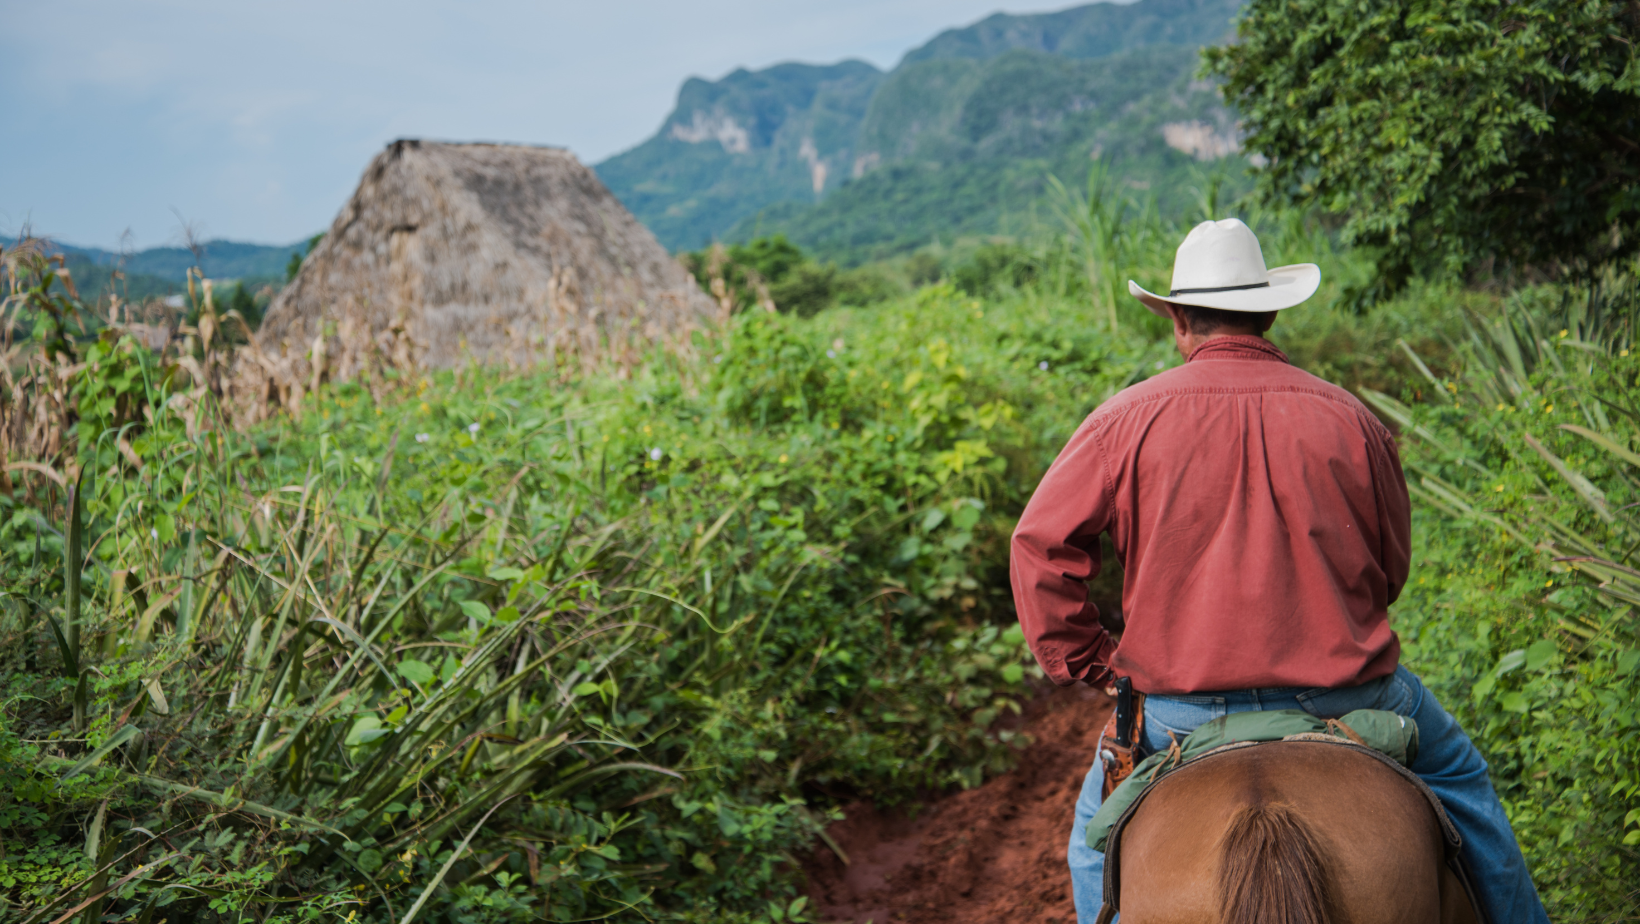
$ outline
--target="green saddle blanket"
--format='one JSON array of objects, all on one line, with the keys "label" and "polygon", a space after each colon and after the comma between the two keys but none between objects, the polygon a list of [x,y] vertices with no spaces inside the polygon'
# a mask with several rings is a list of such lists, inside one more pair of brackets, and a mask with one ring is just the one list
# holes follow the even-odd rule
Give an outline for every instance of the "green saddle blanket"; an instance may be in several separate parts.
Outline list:
[{"label": "green saddle blanket", "polygon": [[1336,720],[1318,718],[1300,710],[1235,712],[1206,722],[1166,752],[1157,752],[1144,759],[1103,804],[1086,828],[1087,844],[1095,850],[1104,851],[1111,828],[1148,787],[1177,768],[1224,746],[1241,743],[1286,740],[1296,736],[1323,735],[1351,741],[1378,751],[1409,767],[1417,756],[1418,732],[1414,720],[1384,710],[1355,710]]}]

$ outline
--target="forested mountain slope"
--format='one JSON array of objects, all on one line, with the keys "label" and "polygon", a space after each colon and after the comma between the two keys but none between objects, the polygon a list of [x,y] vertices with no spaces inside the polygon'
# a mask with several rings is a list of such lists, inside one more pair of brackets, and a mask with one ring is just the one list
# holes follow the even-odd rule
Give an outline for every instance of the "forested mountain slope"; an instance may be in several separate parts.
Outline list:
[{"label": "forested mountain slope", "polygon": [[692,77],[681,87],[677,106],[656,135],[636,147],[595,166],[601,180],[672,250],[697,247],[721,236],[742,217],[769,203],[792,200],[811,202],[846,178],[857,158],[858,130],[883,73],[864,61],[847,61],[829,66],[782,64],[757,72],[738,70],[715,83]]},{"label": "forested mountain slope", "polygon": [[886,76],[860,61],[825,67],[782,65],[759,72],[738,71],[715,83],[691,78],[680,91],[679,104],[655,138],[596,167],[613,191],[673,250],[780,230],[824,255],[852,262],[903,250],[942,235],[1004,231],[1038,206],[1049,172],[1078,184],[1094,157],[1107,159],[1131,191],[1153,190],[1164,208],[1184,208],[1195,165],[1235,151],[1235,121],[1212,86],[1196,79],[1198,47],[1228,37],[1239,0],[1144,0],[1130,5],[1099,3],[1048,14],[997,14],[965,28],[948,30],[909,54]]}]

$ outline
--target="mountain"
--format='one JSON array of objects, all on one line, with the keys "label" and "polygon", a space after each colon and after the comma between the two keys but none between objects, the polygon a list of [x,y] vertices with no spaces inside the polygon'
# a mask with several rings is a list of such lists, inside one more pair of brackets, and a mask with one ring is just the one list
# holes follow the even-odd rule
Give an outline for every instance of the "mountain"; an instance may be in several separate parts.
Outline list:
[{"label": "mountain", "polygon": [[[87,248],[53,242],[50,250],[61,253],[81,295],[90,303],[110,290],[113,272],[117,269],[125,275],[116,289],[125,298],[132,301],[186,292],[186,271],[197,264],[192,251],[179,247],[159,247],[123,254],[98,248]],[[287,264],[292,254],[306,252],[306,241],[284,246],[258,245],[215,239],[204,244],[200,264],[207,276],[221,282],[236,280],[243,282],[248,290],[271,284],[276,288],[283,284]]]},{"label": "mountain", "polygon": [[[695,249],[715,239],[735,240],[780,231],[822,255],[850,263],[909,249],[941,236],[1006,232],[1039,214],[1049,173],[1077,187],[1097,157],[1136,195],[1155,195],[1160,207],[1174,211],[1190,207],[1204,164],[1237,152],[1236,122],[1212,85],[1196,79],[1199,47],[1228,38],[1241,0],[1144,0],[1128,5],[1098,3],[1046,14],[996,14],[967,27],[949,30],[910,52],[886,75],[859,61],[824,67],[785,64],[760,72],[737,71],[717,83],[693,79],[683,86],[677,106],[654,138],[595,167],[606,183],[671,249]],[[1239,156],[1221,165],[1239,176]]]},{"label": "mountain", "polygon": [[185,284],[187,269],[198,264],[209,277],[220,279],[283,279],[291,254],[305,251],[306,241],[280,246],[259,245],[214,239],[202,244],[202,255],[198,261],[190,250],[180,247],[155,247],[125,255],[97,248],[83,248],[59,243],[55,248],[66,255],[83,258],[90,265],[112,268],[119,266],[128,274],[139,274]]},{"label": "mountain", "polygon": [[814,201],[849,175],[857,159],[854,148],[862,119],[883,74],[867,62],[847,61],[829,66],[782,64],[755,73],[741,69],[714,83],[692,77],[682,87],[674,111],[653,138],[594,167],[601,179],[671,250],[699,247],[722,235],[741,218],[774,201]]},{"label": "mountain", "polygon": [[1130,4],[1096,3],[1051,13],[1017,15],[998,13],[967,27],[948,30],[903,57],[902,65],[943,58],[987,59],[1018,48],[1080,59],[1100,58],[1126,49],[1162,45],[1197,48],[1224,40],[1229,36],[1231,19],[1241,6],[1240,0],[1143,0]]},{"label": "mountain", "polygon": [[[744,218],[722,236],[728,241],[780,231],[805,248],[850,265],[963,235],[1016,234],[1051,216],[1044,200],[1050,175],[1078,189],[1096,159],[1106,163],[1121,192],[1139,200],[1151,196],[1165,214],[1181,214],[1193,209],[1209,163],[1235,152],[1237,125],[1213,86],[1194,79],[1198,59],[1195,49],[1153,45],[1091,60],[1076,60],[1021,48],[987,60],[936,59],[898,68],[882,86],[861,129],[862,149],[883,164],[816,203],[776,203]],[[1221,171],[1237,163],[1238,156],[1216,166]]]}]

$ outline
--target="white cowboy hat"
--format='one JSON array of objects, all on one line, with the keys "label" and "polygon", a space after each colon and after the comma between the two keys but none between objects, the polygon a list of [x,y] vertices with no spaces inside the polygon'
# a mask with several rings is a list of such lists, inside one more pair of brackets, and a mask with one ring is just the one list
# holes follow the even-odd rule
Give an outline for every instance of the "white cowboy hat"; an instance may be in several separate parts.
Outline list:
[{"label": "white cowboy hat", "polygon": [[1130,279],[1128,290],[1158,316],[1169,317],[1165,305],[1173,303],[1240,312],[1265,312],[1293,307],[1311,297],[1319,287],[1320,269],[1314,264],[1295,264],[1267,270],[1256,234],[1239,219],[1206,220],[1193,228],[1177,250],[1170,291],[1166,296],[1152,294]]}]

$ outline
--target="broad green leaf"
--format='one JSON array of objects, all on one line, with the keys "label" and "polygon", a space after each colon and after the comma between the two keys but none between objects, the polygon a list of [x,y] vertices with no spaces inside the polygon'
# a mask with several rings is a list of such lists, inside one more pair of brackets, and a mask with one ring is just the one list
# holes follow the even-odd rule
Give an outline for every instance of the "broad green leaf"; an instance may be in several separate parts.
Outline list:
[{"label": "broad green leaf", "polygon": [[1558,656],[1558,647],[1552,640],[1544,639],[1532,644],[1526,651],[1525,666],[1528,671],[1538,671]]},{"label": "broad green leaf", "polygon": [[601,684],[597,683],[584,681],[575,686],[574,690],[575,696],[584,697],[601,692],[603,688]]},{"label": "broad green leaf", "polygon": [[1489,672],[1472,686],[1471,693],[1473,698],[1478,701],[1483,700],[1490,696],[1497,683],[1497,673]]},{"label": "broad green leaf", "polygon": [[349,747],[357,747],[374,741],[391,733],[389,729],[383,729],[381,719],[372,712],[358,717],[344,740],[344,744]]},{"label": "broad green leaf", "polygon": [[1023,678],[1024,674],[1024,670],[1022,666],[1016,663],[1009,663],[1002,667],[1000,673],[1003,680],[1009,684],[1018,684]]},{"label": "broad green leaf", "polygon": [[1523,649],[1518,649],[1509,652],[1500,658],[1495,673],[1500,676],[1508,673],[1520,667],[1526,662],[1527,652]]},{"label": "broad green leaf", "polygon": [[419,686],[424,686],[433,680],[435,676],[434,670],[427,664],[419,660],[407,658],[400,661],[397,666],[397,670],[401,677]]},{"label": "broad green leaf", "polygon": [[523,577],[526,573],[518,568],[510,566],[505,566],[491,569],[487,575],[491,579],[499,581],[513,581]]},{"label": "broad green leaf", "polygon": [[1640,649],[1632,649],[1620,655],[1617,662],[1619,672],[1625,674],[1634,672],[1637,667],[1640,667]]},{"label": "broad green leaf", "polygon": [[460,603],[460,607],[467,616],[482,624],[487,624],[492,618],[490,609],[482,601],[466,600]]}]

